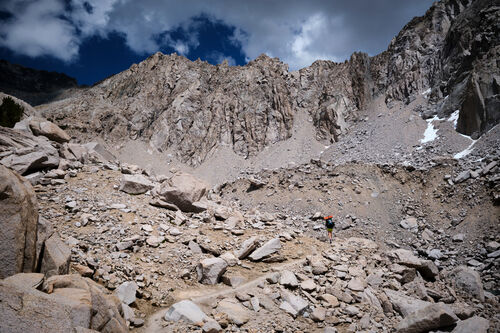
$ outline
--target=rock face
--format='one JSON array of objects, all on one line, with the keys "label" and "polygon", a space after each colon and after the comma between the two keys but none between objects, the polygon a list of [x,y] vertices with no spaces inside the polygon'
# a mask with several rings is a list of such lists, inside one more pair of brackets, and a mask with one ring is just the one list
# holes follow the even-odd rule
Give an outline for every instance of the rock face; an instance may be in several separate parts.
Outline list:
[{"label": "rock face", "polygon": [[58,151],[52,145],[46,137],[37,137],[21,131],[0,127],[0,153],[2,157],[0,163],[16,171],[22,175],[34,172],[41,169],[53,168],[57,168],[60,160]]},{"label": "rock face", "polygon": [[36,262],[36,247],[37,235],[38,207],[33,189],[30,183],[15,173],[0,164],[0,227],[2,231],[0,235],[0,278],[4,278],[22,272],[31,272],[35,270]]},{"label": "rock face", "polygon": [[10,279],[0,281],[0,330],[7,332],[32,332],[36,331],[43,332],[72,332],[77,328],[90,329],[101,332],[128,332],[125,321],[120,314],[120,304],[118,300],[110,295],[106,294],[105,289],[89,279],[74,275],[68,275],[54,276],[46,281],[46,293],[36,290],[33,286],[14,282],[20,280],[27,280],[22,277],[23,273],[20,277],[14,276]]},{"label": "rock face", "polygon": [[270,144],[290,138],[297,114],[304,113],[311,117],[319,139],[336,140],[345,132],[354,112],[367,105],[374,97],[383,96],[389,105],[394,100],[408,101],[430,88],[429,100],[432,111],[448,115],[456,110],[461,110],[457,128],[461,133],[479,135],[499,122],[498,68],[499,38],[495,31],[498,9],[491,1],[447,0],[434,3],[424,16],[415,18],[392,40],[387,50],[373,57],[355,52],[347,62],[318,61],[296,72],[290,72],[286,64],[263,55],[243,66],[230,67],[225,63],[216,66],[200,61],[192,62],[181,56],[158,53],[120,73],[90,88],[76,91],[70,98],[40,107],[47,119],[55,119],[73,134],[92,136],[98,134],[111,141],[121,141],[125,138],[146,140],[157,151],[173,150],[181,161],[199,166],[219,145],[227,145],[236,153],[244,157],[253,156]]}]

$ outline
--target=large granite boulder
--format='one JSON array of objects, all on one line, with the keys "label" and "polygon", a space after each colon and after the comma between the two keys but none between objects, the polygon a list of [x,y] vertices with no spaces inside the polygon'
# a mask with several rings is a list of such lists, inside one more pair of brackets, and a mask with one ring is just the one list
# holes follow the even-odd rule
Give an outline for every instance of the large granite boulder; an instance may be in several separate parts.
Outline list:
[{"label": "large granite boulder", "polygon": [[44,118],[36,117],[31,117],[24,120],[27,121],[32,132],[36,136],[44,136],[53,141],[61,143],[70,141],[71,137],[63,130],[60,127]]},{"label": "large granite boulder", "polygon": [[201,180],[189,174],[183,173],[178,173],[166,182],[162,183],[156,190],[156,194],[163,200],[173,204],[183,211],[186,212],[200,212],[202,209],[193,204],[201,199],[205,194],[207,190],[207,184]]},{"label": "large granite boulder", "polygon": [[0,332],[22,333],[37,332],[73,332],[78,329],[85,331],[89,329],[100,332],[128,332],[126,324],[120,313],[121,307],[119,300],[112,296],[107,294],[106,290],[91,280],[77,275],[66,275],[54,276],[45,281],[44,292],[34,288],[33,283],[19,283],[19,281],[39,281],[37,276],[22,277],[26,274],[20,274],[0,282]]},{"label": "large granite boulder", "polygon": [[16,173],[1,165],[0,166],[0,272],[0,278],[4,278],[22,272],[30,272],[34,271],[36,262],[36,252],[38,209],[35,193],[30,183]]}]

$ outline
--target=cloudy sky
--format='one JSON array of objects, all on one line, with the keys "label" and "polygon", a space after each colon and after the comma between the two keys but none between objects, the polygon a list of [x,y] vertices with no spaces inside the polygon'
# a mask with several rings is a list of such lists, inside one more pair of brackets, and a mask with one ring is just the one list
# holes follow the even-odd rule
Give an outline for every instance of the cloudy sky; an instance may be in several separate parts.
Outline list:
[{"label": "cloudy sky", "polygon": [[342,61],[348,58],[353,51],[362,51],[374,55],[384,50],[390,41],[413,16],[422,16],[434,1],[427,0],[209,0],[0,0],[0,58],[34,68],[61,71],[77,78],[80,84],[90,84],[120,71],[158,51],[165,53],[177,52],[193,60],[200,58],[214,64],[227,60],[230,65],[242,65],[264,52],[289,64],[291,70],[300,69],[319,59]]}]

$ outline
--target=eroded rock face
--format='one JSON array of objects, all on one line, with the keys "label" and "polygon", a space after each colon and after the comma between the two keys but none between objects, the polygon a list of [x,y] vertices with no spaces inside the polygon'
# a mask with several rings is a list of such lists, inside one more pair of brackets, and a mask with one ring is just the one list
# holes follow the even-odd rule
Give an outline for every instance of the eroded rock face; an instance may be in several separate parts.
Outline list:
[{"label": "eroded rock face", "polygon": [[16,173],[1,165],[0,166],[0,227],[2,231],[0,234],[0,278],[4,278],[22,272],[30,272],[34,271],[36,263],[36,248],[38,213],[38,207],[34,191],[30,183]]},{"label": "eroded rock face", "polygon": [[60,160],[58,151],[52,145],[46,137],[37,137],[22,131],[0,127],[0,152],[2,156],[0,163],[14,170],[23,175],[42,169],[53,168],[57,168]]},{"label": "eroded rock face", "polygon": [[192,62],[181,56],[158,53],[93,87],[75,92],[72,97],[40,108],[48,119],[55,119],[71,133],[90,137],[98,134],[111,141],[121,141],[125,138],[145,140],[157,151],[174,150],[181,161],[198,166],[220,145],[230,146],[234,152],[244,157],[253,156],[270,144],[290,138],[298,113],[305,113],[312,119],[318,139],[336,140],[347,131],[349,120],[355,116],[354,111],[364,108],[375,96],[384,96],[389,105],[393,100],[410,101],[418,94],[430,89],[429,101],[434,110],[446,115],[458,109],[460,113],[457,130],[462,133],[479,135],[499,121],[499,101],[498,34],[494,34],[499,10],[488,0],[436,1],[423,17],[413,18],[392,41],[387,50],[373,57],[355,52],[347,62],[316,61],[310,66],[291,73],[287,65],[276,59],[263,55],[243,66],[230,67],[225,63],[216,66],[200,61]]}]

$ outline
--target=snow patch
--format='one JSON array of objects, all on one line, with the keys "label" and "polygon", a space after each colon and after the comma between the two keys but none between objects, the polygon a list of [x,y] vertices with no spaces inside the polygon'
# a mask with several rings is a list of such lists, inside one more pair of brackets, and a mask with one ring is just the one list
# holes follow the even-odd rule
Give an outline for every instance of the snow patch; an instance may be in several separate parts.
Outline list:
[{"label": "snow patch", "polygon": [[461,110],[455,110],[450,116],[447,121],[452,122],[455,129],[456,129],[459,116],[459,111]]},{"label": "snow patch", "polygon": [[422,95],[426,96],[427,95],[431,93],[431,88],[428,89],[423,92],[422,91]]},{"label": "snow patch", "polygon": [[460,159],[466,156],[472,152],[473,151],[473,147],[477,140],[472,140],[473,142],[464,150],[458,153],[453,156],[454,159]]},{"label": "snow patch", "polygon": [[433,118],[429,119],[426,120],[428,124],[426,129],[424,133],[424,138],[420,140],[421,144],[434,141],[438,136],[437,134],[438,130],[434,128],[433,121],[438,120],[443,120],[435,116]]}]

